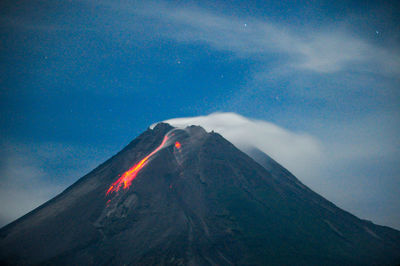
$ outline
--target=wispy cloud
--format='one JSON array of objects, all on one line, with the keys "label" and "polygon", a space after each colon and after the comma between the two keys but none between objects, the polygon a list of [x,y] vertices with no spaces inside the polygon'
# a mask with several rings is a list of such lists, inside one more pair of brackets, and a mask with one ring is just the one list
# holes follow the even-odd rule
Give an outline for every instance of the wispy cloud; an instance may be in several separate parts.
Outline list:
[{"label": "wispy cloud", "polygon": [[323,148],[319,140],[315,137],[308,134],[292,132],[277,125],[266,121],[249,119],[235,113],[214,113],[207,116],[203,116],[171,119],[164,121],[174,126],[183,127],[191,125],[199,125],[203,127],[208,131],[214,130],[222,135],[235,145],[240,148],[256,147],[264,152],[273,158],[300,177],[303,177],[303,180],[320,173],[318,168],[318,164],[323,158]]},{"label": "wispy cloud", "polygon": [[251,57],[261,62],[271,60],[271,56],[280,55],[286,57],[286,66],[301,70],[308,70],[321,73],[331,73],[346,70],[373,72],[392,76],[400,74],[400,54],[398,50],[391,50],[380,47],[347,31],[343,26],[327,25],[320,28],[296,28],[263,19],[247,18],[239,18],[215,13],[199,8],[170,8],[165,5],[155,4],[153,3],[130,11],[163,23],[156,28],[163,36],[180,42],[191,43],[197,42],[206,44],[217,50],[231,52],[240,57]]},{"label": "wispy cloud", "polygon": [[[71,27],[69,21],[64,18],[54,19],[53,24],[46,23],[46,21],[34,20],[28,16],[0,17],[1,22],[31,30],[60,31],[64,30],[75,31],[87,31],[140,32],[134,38],[164,38],[187,44],[202,43],[218,51],[228,52],[238,57],[252,58],[261,64],[273,61],[279,67],[283,66],[297,70],[306,70],[321,73],[333,73],[347,70],[376,73],[388,76],[395,77],[400,74],[400,52],[398,48],[390,48],[381,46],[357,35],[346,27],[346,23],[338,23],[329,25],[311,26],[295,26],[278,22],[264,18],[230,16],[197,6],[189,6],[177,7],[165,2],[148,1],[144,2],[128,1],[100,1],[92,2],[81,0],[70,6],[71,10],[90,8],[103,15],[93,20],[86,21],[84,17],[74,16],[73,21],[83,27]],[[279,62],[274,61],[274,56],[279,56]]]},{"label": "wispy cloud", "polygon": [[61,192],[68,186],[99,164],[109,156],[108,152],[93,148],[57,143],[28,144],[16,143],[4,143],[1,145],[0,174],[1,178],[0,189],[0,200],[2,203],[0,209],[0,227],[12,221],[44,203]]}]

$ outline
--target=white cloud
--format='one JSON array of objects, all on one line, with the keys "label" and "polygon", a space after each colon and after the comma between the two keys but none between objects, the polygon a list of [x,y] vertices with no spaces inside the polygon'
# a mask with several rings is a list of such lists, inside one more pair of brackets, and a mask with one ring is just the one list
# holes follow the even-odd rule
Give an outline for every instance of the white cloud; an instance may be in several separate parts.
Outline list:
[{"label": "white cloud", "polygon": [[285,66],[300,70],[309,70],[320,73],[332,73],[344,70],[353,70],[373,72],[393,76],[400,74],[400,52],[396,50],[380,47],[358,37],[342,26],[330,25],[319,28],[311,27],[296,28],[263,19],[234,17],[216,13],[196,7],[186,8],[171,8],[165,5],[153,3],[134,9],[128,6],[123,7],[127,10],[162,23],[157,26],[158,33],[167,38],[171,38],[177,41],[185,43],[204,43],[217,50],[231,52],[240,57],[251,57],[262,62],[271,60],[270,56],[278,54],[286,56],[286,62]]},{"label": "white cloud", "polygon": [[222,135],[239,148],[252,147],[256,147],[275,159],[285,167],[304,180],[305,179],[315,176],[318,171],[318,166],[323,156],[323,147],[317,138],[303,133],[297,133],[289,131],[269,122],[258,120],[251,120],[239,115],[235,113],[214,113],[207,116],[203,116],[184,118],[178,118],[166,120],[165,122],[177,127],[184,127],[190,125],[200,125],[208,131],[214,130]]}]

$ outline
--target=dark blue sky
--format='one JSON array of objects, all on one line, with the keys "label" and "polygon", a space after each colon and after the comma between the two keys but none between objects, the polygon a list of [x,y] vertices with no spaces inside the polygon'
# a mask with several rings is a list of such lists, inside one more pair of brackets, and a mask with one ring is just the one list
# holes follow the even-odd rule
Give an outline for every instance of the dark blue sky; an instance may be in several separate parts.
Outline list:
[{"label": "dark blue sky", "polygon": [[[360,216],[400,228],[399,217],[392,214],[400,211],[399,197],[394,196],[400,191],[399,148],[399,98],[400,54],[399,3],[393,1],[213,1],[2,1],[0,5],[0,132],[2,152],[0,163],[2,202],[14,202],[1,211],[0,220],[5,223],[54,195],[120,149],[152,123],[172,118],[205,115],[215,112],[234,112],[247,117],[271,122],[290,131],[307,133],[319,141],[335,163],[325,179],[300,178],[334,202]],[[360,186],[359,200],[355,202],[348,188]],[[337,186],[335,192],[328,192],[330,186]],[[346,172],[341,180],[333,177]],[[335,198],[339,189],[346,191]]]}]

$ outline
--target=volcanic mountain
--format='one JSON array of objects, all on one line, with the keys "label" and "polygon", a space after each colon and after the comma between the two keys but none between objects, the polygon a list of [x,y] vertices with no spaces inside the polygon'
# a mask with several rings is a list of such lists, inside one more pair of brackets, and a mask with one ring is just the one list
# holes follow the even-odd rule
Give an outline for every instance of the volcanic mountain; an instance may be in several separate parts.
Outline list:
[{"label": "volcanic mountain", "polygon": [[175,129],[168,124],[160,123],[153,129],[148,129],[117,154],[48,202],[0,230],[0,263],[24,265],[31,264],[58,265],[152,265],[157,264],[180,265],[388,265],[400,263],[400,232],[396,230],[360,219],[336,206],[308,188],[289,172],[268,156],[257,150],[249,150],[250,157],[215,132],[207,133],[202,127],[194,126],[183,129]]}]

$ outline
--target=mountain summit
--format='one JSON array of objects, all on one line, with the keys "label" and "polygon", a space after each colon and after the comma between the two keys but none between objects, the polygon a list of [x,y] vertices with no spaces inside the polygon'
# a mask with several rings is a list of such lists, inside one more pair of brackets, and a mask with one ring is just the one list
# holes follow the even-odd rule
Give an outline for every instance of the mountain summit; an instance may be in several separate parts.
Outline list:
[{"label": "mountain summit", "polygon": [[252,157],[241,151],[217,133],[208,133],[201,127],[193,126],[182,129],[176,129],[167,124],[162,123],[144,132],[121,151],[48,202],[0,230],[0,264],[93,265],[152,265],[156,264],[183,265],[368,265],[395,264],[400,262],[400,231],[362,220],[341,209],[309,189],[290,173],[268,156],[257,150],[248,152]]}]

